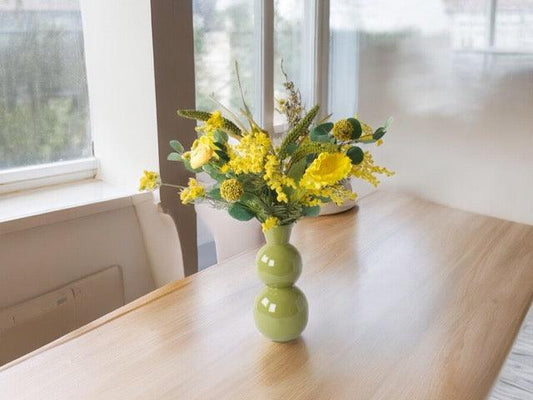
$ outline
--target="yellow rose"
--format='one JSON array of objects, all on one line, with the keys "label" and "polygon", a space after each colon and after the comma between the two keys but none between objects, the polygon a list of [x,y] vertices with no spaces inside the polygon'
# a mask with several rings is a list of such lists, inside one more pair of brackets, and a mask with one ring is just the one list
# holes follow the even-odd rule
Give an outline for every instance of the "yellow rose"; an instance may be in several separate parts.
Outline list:
[{"label": "yellow rose", "polygon": [[190,164],[193,169],[196,169],[201,167],[209,161],[213,155],[214,151],[209,145],[196,140],[190,153]]}]

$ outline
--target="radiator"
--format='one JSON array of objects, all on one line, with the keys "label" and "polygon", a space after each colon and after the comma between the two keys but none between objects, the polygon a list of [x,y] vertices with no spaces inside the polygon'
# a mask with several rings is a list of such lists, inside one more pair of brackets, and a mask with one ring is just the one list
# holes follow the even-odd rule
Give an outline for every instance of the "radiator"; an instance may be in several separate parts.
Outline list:
[{"label": "radiator", "polygon": [[7,308],[0,309],[0,365],[8,362],[42,346],[87,323],[119,307],[124,305],[124,290],[121,266],[115,265],[64,286],[60,288]]}]

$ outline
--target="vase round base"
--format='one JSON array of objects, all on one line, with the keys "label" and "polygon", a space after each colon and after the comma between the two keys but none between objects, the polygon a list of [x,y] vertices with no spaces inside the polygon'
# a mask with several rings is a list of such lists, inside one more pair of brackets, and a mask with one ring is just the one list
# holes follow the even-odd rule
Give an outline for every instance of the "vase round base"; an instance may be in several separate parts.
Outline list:
[{"label": "vase round base", "polygon": [[258,293],[255,300],[254,311],[255,324],[258,330],[265,336],[275,342],[288,342],[298,338],[305,328],[308,320],[308,305],[307,300],[303,292],[297,286],[291,286],[283,288],[278,288],[266,286]]}]

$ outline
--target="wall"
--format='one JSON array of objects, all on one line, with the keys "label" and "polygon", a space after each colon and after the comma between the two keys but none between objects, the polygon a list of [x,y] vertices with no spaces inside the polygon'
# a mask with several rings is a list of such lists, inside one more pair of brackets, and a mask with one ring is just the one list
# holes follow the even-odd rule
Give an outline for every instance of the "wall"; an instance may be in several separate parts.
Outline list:
[{"label": "wall", "polygon": [[386,188],[406,191],[454,207],[516,221],[533,224],[533,109],[533,55],[497,55],[455,52],[451,50],[450,38],[447,32],[423,34],[415,30],[393,34],[361,34],[359,45],[359,114],[374,124],[382,123],[391,114],[395,119],[384,145],[377,149],[378,160],[396,171],[397,175],[385,183]]},{"label": "wall", "polygon": [[112,210],[84,216],[7,233],[0,235],[0,308],[9,306],[47,292],[113,265],[120,265],[123,273],[126,303],[154,289],[154,279],[148,259],[139,222],[133,204]]},{"label": "wall", "polygon": [[127,0],[81,0],[91,119],[91,130],[94,142],[94,151],[100,161],[99,178],[109,183],[135,190],[138,185],[138,180],[143,169],[159,170],[158,157],[156,114],[150,0],[131,1]]}]

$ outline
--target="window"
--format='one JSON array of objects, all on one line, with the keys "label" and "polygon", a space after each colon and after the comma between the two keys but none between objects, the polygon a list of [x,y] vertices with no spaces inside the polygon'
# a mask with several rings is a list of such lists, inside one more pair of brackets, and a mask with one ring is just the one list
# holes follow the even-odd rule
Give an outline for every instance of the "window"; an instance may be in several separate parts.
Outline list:
[{"label": "window", "polygon": [[241,108],[242,104],[235,75],[235,60],[239,63],[240,75],[247,103],[254,111],[256,107],[255,100],[255,90],[257,79],[255,72],[255,26],[253,1],[247,0],[228,0],[224,1],[202,0],[193,0],[193,15],[197,109],[211,109],[214,105],[211,96],[233,110]]},{"label": "window", "polygon": [[480,0],[476,1],[456,0],[445,0],[445,12],[452,22],[451,36],[454,50],[471,50],[487,52],[520,53],[533,53],[533,0]]},{"label": "window", "polygon": [[[285,90],[282,84],[286,81],[282,70],[282,66],[289,79],[295,83],[296,87],[302,89],[302,84],[305,78],[304,74],[302,61],[304,57],[303,44],[305,42],[304,19],[304,0],[275,0],[274,5],[274,66],[273,70],[274,86],[274,99],[278,99],[285,96]],[[274,115],[274,125],[277,126],[283,125],[285,121],[282,115],[276,112]]]},{"label": "window", "polygon": [[[44,166],[52,168],[52,174],[61,173],[58,163],[64,162],[68,173],[81,169],[94,168],[94,163],[86,160],[92,157],[92,147],[89,126],[89,111],[81,18],[78,0],[55,1],[51,0],[32,1],[28,0],[10,0],[0,2],[0,185],[16,180],[39,178],[47,175]],[[84,159],[80,166],[73,166],[73,160]],[[26,172],[21,173],[20,167],[26,167]]]},{"label": "window", "polygon": [[[210,98],[213,94],[219,102],[232,109],[241,109],[241,101],[234,74],[234,62],[238,61],[241,79],[245,93],[245,97],[257,120],[266,128],[274,127],[275,131],[283,130],[284,118],[275,112],[275,99],[284,95],[283,83],[285,78],[281,69],[282,60],[285,73],[302,90],[302,98],[308,107],[319,101],[321,90],[317,89],[316,78],[320,70],[327,71],[323,67],[320,37],[324,26],[321,22],[327,15],[321,11],[328,2],[321,0],[226,0],[222,1],[206,0],[193,0],[195,48],[196,92],[197,109],[212,109],[218,107]],[[305,21],[315,21],[311,24]]]}]

